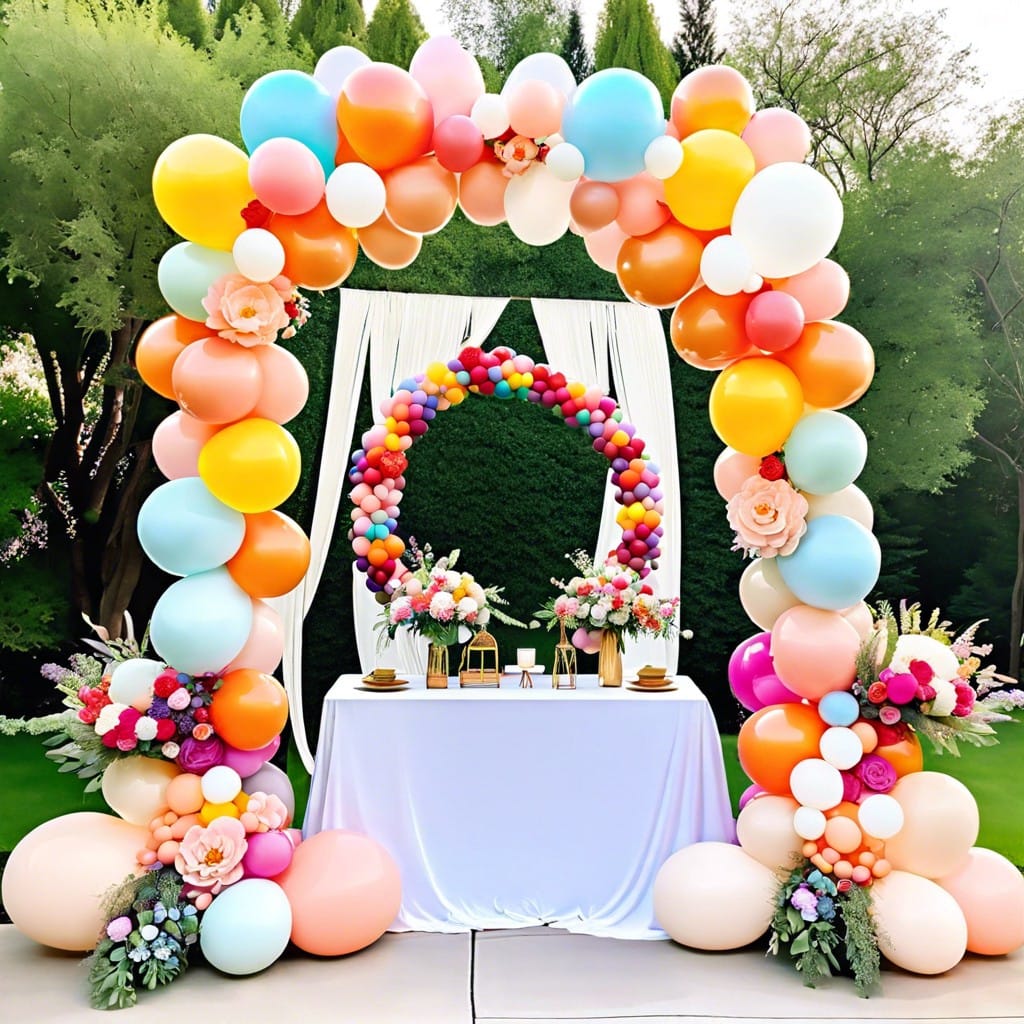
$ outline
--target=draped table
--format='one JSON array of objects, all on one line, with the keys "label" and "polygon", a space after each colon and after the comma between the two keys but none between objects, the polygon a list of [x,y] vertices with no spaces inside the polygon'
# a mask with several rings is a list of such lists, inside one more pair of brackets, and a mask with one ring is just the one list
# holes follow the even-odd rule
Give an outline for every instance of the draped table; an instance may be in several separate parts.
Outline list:
[{"label": "draped table", "polygon": [[576,690],[551,689],[550,678],[534,676],[534,688],[519,689],[517,677],[504,676],[500,688],[460,688],[453,678],[446,689],[426,689],[422,676],[397,692],[366,692],[358,675],[338,679],[326,697],[303,834],[341,828],[365,833],[383,845],[396,860],[402,877],[402,906],[390,930],[452,932],[546,924],[593,935],[641,939],[666,937],[652,915],[652,886],[660,866],[676,850],[700,840],[732,840],[734,833],[718,731],[709,703],[689,677],[675,677],[675,691],[646,693],[598,686],[596,677],[578,677]]}]

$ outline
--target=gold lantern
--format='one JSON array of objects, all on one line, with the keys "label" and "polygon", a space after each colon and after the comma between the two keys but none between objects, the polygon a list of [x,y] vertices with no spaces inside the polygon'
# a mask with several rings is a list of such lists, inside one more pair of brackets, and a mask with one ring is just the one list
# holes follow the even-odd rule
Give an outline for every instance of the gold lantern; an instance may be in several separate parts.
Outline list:
[{"label": "gold lantern", "polygon": [[500,686],[500,674],[498,646],[495,637],[485,630],[480,630],[464,648],[460,663],[459,680],[461,686]]},{"label": "gold lantern", "polygon": [[560,636],[559,641],[555,648],[554,661],[552,673],[552,688],[576,689],[576,648],[567,640],[564,622],[560,620]]}]

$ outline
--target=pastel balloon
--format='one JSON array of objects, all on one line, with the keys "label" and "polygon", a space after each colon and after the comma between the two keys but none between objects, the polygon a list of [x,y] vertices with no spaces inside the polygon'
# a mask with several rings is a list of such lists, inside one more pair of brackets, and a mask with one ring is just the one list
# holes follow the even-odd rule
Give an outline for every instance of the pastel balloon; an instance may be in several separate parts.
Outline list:
[{"label": "pastel balloon", "polygon": [[831,320],[840,314],[847,305],[850,291],[849,275],[839,264],[829,259],[823,259],[798,275],[773,281],[772,286],[774,291],[788,294],[800,303],[806,321]]},{"label": "pastel balloon", "polygon": [[902,829],[905,819],[902,807],[891,795],[878,793],[865,798],[858,808],[857,815],[860,825],[869,836],[885,840],[895,835]]},{"label": "pastel balloon", "polygon": [[[665,181],[665,199],[674,215],[683,225],[700,230],[715,230],[729,225],[740,198],[756,173],[754,158],[747,145],[736,135],[720,129],[705,129],[683,139],[683,161],[676,173]],[[747,240],[734,230],[733,235],[747,249]]]},{"label": "pastel balloon", "polygon": [[782,795],[789,794],[790,775],[796,765],[807,758],[817,758],[820,739],[826,728],[815,709],[805,704],[787,703],[763,708],[752,715],[740,728],[737,747],[740,762],[749,778],[770,792]]},{"label": "pastel balloon", "polygon": [[290,839],[285,833],[277,831],[252,833],[247,839],[247,848],[242,864],[247,877],[254,878],[274,878],[287,868],[294,854],[294,847]]},{"label": "pastel balloon", "polygon": [[149,830],[111,815],[94,812],[76,812],[47,820],[17,842],[5,866],[2,881],[2,903],[15,926],[35,942],[58,949],[74,951],[92,950],[109,918],[105,906],[105,892],[139,871],[135,854],[150,838]]},{"label": "pastel balloon", "polygon": [[809,509],[806,517],[807,521],[826,515],[836,515],[845,516],[856,521],[869,530],[873,528],[874,520],[873,508],[869,499],[857,486],[852,484],[840,490],[829,494],[805,494]]},{"label": "pastel balloon", "polygon": [[328,830],[309,837],[296,849],[290,867],[277,879],[287,896],[293,912],[292,942],[304,951],[323,956],[338,956],[361,949],[377,940],[393,921],[401,903],[401,886],[398,868],[386,850],[369,837],[345,830]]},{"label": "pastel balloon", "polygon": [[323,196],[327,173],[318,158],[309,147],[293,138],[279,137],[269,139],[253,149],[249,163],[249,180],[258,199],[269,209],[277,213],[292,215],[302,214],[314,208]]},{"label": "pastel balloon", "polygon": [[723,443],[752,456],[764,456],[780,449],[803,412],[804,397],[798,377],[785,366],[771,358],[749,357],[727,366],[719,375],[711,391],[709,409],[712,426]]},{"label": "pastel balloon", "polygon": [[859,736],[848,728],[839,726],[833,726],[826,730],[821,739],[819,747],[822,759],[834,767],[841,770],[847,770],[853,767],[860,761],[863,754],[863,749]]},{"label": "pastel balloon", "polygon": [[225,568],[221,567],[179,580],[166,589],[157,602],[152,615],[150,636],[154,648],[167,663],[180,671],[195,675],[219,670],[231,661],[243,647],[252,625],[252,606],[249,596],[235,584]]},{"label": "pastel balloon", "polygon": [[1008,955],[1024,945],[1024,877],[1013,863],[994,851],[976,847],[971,849],[965,862],[955,871],[937,880],[938,884],[954,898],[964,915],[967,926],[967,951],[989,956]]},{"label": "pastel balloon", "polygon": [[785,449],[786,468],[793,486],[813,494],[829,494],[850,486],[862,471],[867,459],[867,440],[861,427],[848,416],[829,410],[807,414],[797,423],[786,442]]},{"label": "pastel balloon", "polygon": [[560,180],[544,164],[537,164],[527,173],[513,177],[509,182],[504,194],[504,207],[510,230],[522,241],[530,245],[540,246],[550,244],[562,236],[568,228],[570,218],[569,205],[574,183]]},{"label": "pastel balloon", "polygon": [[[264,877],[245,877],[222,891],[204,913],[199,945],[205,958],[216,969],[233,976],[243,976],[256,973],[271,965],[281,956],[288,944],[292,926],[292,915],[289,900],[280,886]],[[250,840],[264,838],[253,835]],[[290,845],[284,836],[280,839]]]},{"label": "pastel balloon", "polygon": [[630,237],[619,227],[616,222],[589,234],[584,237],[584,242],[587,253],[597,266],[612,273],[616,273],[618,255],[625,241]]},{"label": "pastel balloon", "polygon": [[364,253],[371,261],[384,268],[395,270],[404,268],[414,262],[422,247],[422,236],[406,232],[394,225],[385,213],[374,223],[358,231],[358,241]]},{"label": "pastel balloon", "polygon": [[[684,848],[668,858],[657,873],[653,890],[653,907],[656,921],[678,943],[696,949],[719,950],[740,948],[758,939],[767,929],[773,910],[773,898],[779,882],[774,871],[760,863],[739,847],[719,842],[702,842]],[[730,906],[730,914],[719,913],[723,905]]]},{"label": "pastel balloon", "polygon": [[189,241],[210,249],[229,252],[236,238],[247,226],[240,213],[254,197],[248,178],[248,158],[244,152],[225,139],[206,134],[195,134],[176,139],[159,156],[153,169],[152,186],[155,203],[162,218],[178,234]]},{"label": "pastel balloon", "polygon": [[483,136],[479,127],[466,115],[456,114],[446,118],[435,126],[432,142],[438,162],[443,168],[456,173],[466,171],[475,165],[483,157],[485,149]]},{"label": "pastel balloon", "polygon": [[774,672],[756,676],[753,680],[752,687],[755,700],[760,707],[776,704],[792,702],[799,702],[800,698],[785,686]]},{"label": "pastel balloon", "polygon": [[504,134],[509,129],[509,120],[507,106],[502,96],[493,94],[484,94],[475,101],[470,113],[470,118],[480,131],[484,139],[494,139]]},{"label": "pastel balloon", "polygon": [[242,750],[252,750],[265,747],[280,733],[287,721],[288,703],[283,686],[270,675],[250,669],[237,669],[225,674],[210,706],[210,721],[218,735],[228,744]]},{"label": "pastel balloon", "polygon": [[[808,165],[801,163],[777,163],[760,170],[750,178],[735,203],[731,221],[732,234],[743,244],[751,255],[754,271],[766,278],[786,277],[802,273],[827,256],[839,238],[843,221],[842,202],[829,180]],[[750,166],[753,171],[754,157],[750,153]]]},{"label": "pastel balloon", "polygon": [[645,152],[645,167],[648,174],[655,178],[663,180],[669,178],[678,170],[683,158],[682,148],[678,140],[667,135],[652,141]]},{"label": "pastel balloon", "polygon": [[673,94],[671,104],[671,121],[682,139],[695,132],[705,129],[717,129],[737,134],[743,131],[750,121],[755,107],[754,96],[750,85],[742,75],[732,67],[716,64],[700,68],[689,73],[678,84]]},{"label": "pastel balloon", "polygon": [[878,579],[881,563],[880,547],[874,536],[862,525],[844,516],[828,515],[816,518],[807,524],[807,530],[794,553],[778,557],[778,568],[786,585],[802,602],[815,608],[839,611],[860,602],[870,593]]},{"label": "pastel balloon", "polygon": [[147,711],[152,704],[154,679],[165,669],[161,662],[143,658],[130,658],[116,663],[110,677],[108,694],[113,702],[129,705],[142,712]]},{"label": "pastel balloon", "polygon": [[475,58],[450,36],[435,36],[424,41],[414,54],[409,66],[409,73],[423,89],[431,105],[435,126],[454,115],[469,116],[475,102],[485,93],[485,85],[480,67]]},{"label": "pastel balloon", "polygon": [[263,383],[260,395],[250,415],[283,424],[296,417],[305,405],[309,389],[308,377],[303,366],[292,353],[276,344],[255,347],[251,350],[260,365]]},{"label": "pastel balloon", "polygon": [[816,840],[824,835],[827,823],[824,813],[816,808],[800,806],[793,814],[793,829],[800,837],[806,840]]},{"label": "pastel balloon", "polygon": [[243,781],[243,791],[248,794],[261,792],[277,796],[286,807],[290,819],[294,816],[295,808],[295,798],[292,785],[286,773],[274,765],[268,762]]},{"label": "pastel balloon", "polygon": [[223,763],[229,767],[233,768],[244,781],[257,773],[277,752],[280,746],[280,736],[276,736],[268,744],[263,747],[248,751],[244,751],[230,746],[226,746]]},{"label": "pastel balloon", "polygon": [[746,335],[752,343],[765,352],[779,352],[796,343],[804,327],[805,314],[798,301],[790,295],[780,291],[770,291],[755,295],[748,308],[745,320]]},{"label": "pastel balloon", "polygon": [[802,164],[811,148],[811,133],[805,121],[792,111],[782,108],[773,107],[760,110],[754,113],[742,131],[742,137],[754,155],[758,172],[770,164],[791,162]]},{"label": "pastel balloon", "polygon": [[323,53],[317,62],[313,76],[330,94],[336,101],[339,97],[345,81],[352,72],[358,68],[370,64],[371,60],[365,53],[355,47],[345,45],[334,47]]},{"label": "pastel balloon", "polygon": [[772,870],[787,874],[800,859],[803,840],[796,832],[793,825],[794,815],[799,805],[791,797],[768,794],[749,802],[739,815],[736,822],[736,834],[741,847],[750,856]]},{"label": "pastel balloon", "polygon": [[634,236],[646,235],[662,226],[670,219],[670,213],[665,203],[664,185],[662,181],[653,177],[646,173],[641,173],[629,179],[616,183],[614,187],[619,199],[616,219],[620,227],[628,234]]},{"label": "pastel balloon", "polygon": [[353,162],[342,164],[335,169],[327,180],[325,190],[325,200],[331,216],[341,224],[351,228],[361,228],[373,223],[383,214],[386,202],[386,188],[383,180],[378,172],[365,164]]},{"label": "pastel balloon", "polygon": [[620,203],[620,194],[613,184],[583,180],[574,188],[570,201],[570,213],[573,220],[584,232],[596,231],[612,223],[618,214]]},{"label": "pastel balloon", "polygon": [[245,520],[242,514],[216,499],[199,477],[188,477],[166,483],[156,489],[144,502],[138,516],[137,530],[140,543],[147,556],[162,570],[176,576],[186,576],[207,571],[225,563],[237,552],[245,534]]},{"label": "pastel balloon", "polygon": [[725,447],[716,460],[713,472],[716,489],[722,498],[727,501],[737,493],[748,478],[758,473],[761,459]]},{"label": "pastel balloon", "polygon": [[204,799],[212,803],[226,803],[232,801],[241,791],[241,778],[236,771],[228,766],[222,764],[209,768],[201,778],[201,788]]},{"label": "pastel balloon", "polygon": [[560,142],[549,150],[544,162],[547,167],[559,180],[574,183],[578,181],[584,173],[585,165],[583,154],[574,146],[568,143]]},{"label": "pastel balloon", "polygon": [[425,234],[439,231],[448,221],[454,212],[458,197],[458,183],[453,173],[441,166],[434,156],[425,156],[386,172],[383,177],[387,196],[386,207],[389,218],[396,227],[413,234]]},{"label": "pastel balloon", "polygon": [[158,468],[165,477],[172,479],[198,475],[198,457],[203,446],[219,429],[217,425],[204,423],[179,410],[169,416],[158,425],[153,435],[152,446],[154,460]]},{"label": "pastel balloon", "polygon": [[251,413],[260,395],[264,382],[258,359],[251,350],[221,337],[208,337],[189,346],[176,360],[172,373],[172,384],[175,397],[182,409],[197,419],[214,424],[228,423],[242,418]]},{"label": "pastel balloon", "polygon": [[165,812],[169,807],[166,795],[168,784],[181,771],[174,763],[138,755],[112,761],[103,772],[102,789],[104,800],[121,818],[135,825],[146,825],[156,816]]},{"label": "pastel balloon", "polygon": [[163,397],[174,399],[174,394],[171,378],[173,365],[177,358],[186,347],[194,342],[209,336],[212,332],[203,324],[175,315],[168,315],[152,323],[142,332],[136,344],[134,359],[137,371],[147,385]]},{"label": "pastel balloon", "polygon": [[[229,251],[221,251],[188,242],[183,242],[175,245],[164,254],[158,266],[157,276],[159,289],[167,304],[182,317],[195,322],[203,323],[208,315],[202,303],[210,288],[219,278],[236,272],[237,268]],[[230,250],[234,237],[225,249]]]},{"label": "pastel balloon", "polygon": [[829,726],[851,726],[859,716],[859,705],[857,699],[852,693],[844,691],[832,691],[824,695],[818,703],[818,713]]},{"label": "pastel balloon", "polygon": [[514,133],[533,139],[546,137],[558,131],[561,123],[562,111],[566,101],[565,96],[549,83],[536,79],[524,79],[503,90],[511,128]]},{"label": "pastel balloon", "polygon": [[865,602],[861,602],[849,609],[845,609],[840,613],[855,629],[862,641],[867,640],[875,628],[875,620],[870,608]]},{"label": "pastel balloon", "polygon": [[354,267],[358,251],[356,240],[351,230],[340,224],[331,214],[325,200],[306,213],[295,216],[276,215],[271,223],[271,230],[280,241],[285,251],[286,257],[283,273],[297,286],[320,290],[337,287],[348,277]]},{"label": "pastel balloon", "polygon": [[840,409],[852,404],[864,394],[873,378],[875,367],[874,353],[868,341],[858,332],[847,325],[832,321],[807,323],[797,343],[778,353],[778,358],[792,369],[799,379],[808,403],[821,409]]},{"label": "pastel balloon", "polygon": [[743,357],[760,355],[745,334],[744,323],[752,297],[745,294],[726,296],[720,295],[705,287],[699,287],[682,299],[676,308],[671,321],[670,336],[676,352],[686,363],[699,369],[721,370]]},{"label": "pastel balloon", "polygon": [[795,798],[800,804],[824,811],[836,806],[843,800],[843,781],[839,770],[820,758],[807,758],[795,765],[790,774],[789,788]]},{"label": "pastel balloon", "polygon": [[310,562],[310,543],[302,529],[291,518],[275,509],[244,516],[244,536],[234,555],[227,561],[227,568],[236,582],[253,597],[263,598],[280,596],[290,591],[301,582]]},{"label": "pastel balloon", "polygon": [[[704,248],[700,263],[700,275],[706,286],[720,295],[734,295],[742,292],[752,273],[752,269],[749,256],[743,246],[730,235],[722,235],[710,240]],[[749,320],[750,311],[748,306],[747,319]]]},{"label": "pastel balloon", "polygon": [[190,773],[182,773],[169,780],[165,792],[165,798],[169,809],[180,816],[184,816],[198,812],[204,803],[200,776]]},{"label": "pastel balloon", "polygon": [[518,62],[508,76],[502,90],[503,97],[520,83],[529,80],[543,81],[555,88],[568,99],[576,92],[577,84],[572,71],[565,59],[556,54],[548,52],[537,52],[529,55]]},{"label": "pastel balloon", "polygon": [[268,283],[281,274],[285,262],[285,253],[282,245],[275,235],[263,228],[255,228],[243,232],[237,238],[232,249],[232,256],[241,274],[255,282]]},{"label": "pastel balloon", "polygon": [[741,577],[739,585],[739,597],[745,613],[761,629],[770,630],[785,611],[801,603],[785,584],[773,559],[755,559],[748,564]]},{"label": "pastel balloon", "polygon": [[664,224],[648,234],[625,240],[619,250],[616,265],[618,279],[624,293],[635,301],[659,308],[675,306],[692,288],[698,276],[702,248],[700,242],[692,232],[678,224]]},{"label": "pastel balloon", "polygon": [[967,941],[967,925],[963,913],[952,896],[933,881],[905,870],[894,870],[872,886],[872,912],[877,925],[877,939],[880,952],[895,965],[914,973],[926,975],[941,974],[953,968],[964,957]]},{"label": "pastel balloon", "polygon": [[504,195],[510,179],[504,176],[501,165],[495,161],[483,160],[463,173],[460,180],[459,202],[463,212],[471,222],[489,227],[505,221]]}]

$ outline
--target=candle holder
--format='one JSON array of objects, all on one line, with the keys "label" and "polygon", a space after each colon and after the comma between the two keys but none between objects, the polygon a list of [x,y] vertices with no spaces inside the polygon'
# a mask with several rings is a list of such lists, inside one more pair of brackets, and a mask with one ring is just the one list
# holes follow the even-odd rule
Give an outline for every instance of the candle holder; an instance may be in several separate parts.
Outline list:
[{"label": "candle holder", "polygon": [[560,638],[556,646],[552,674],[552,688],[561,689],[576,689],[576,648],[567,640],[564,622],[560,620]]},{"label": "candle holder", "polygon": [[532,688],[533,684],[532,677],[530,673],[535,667],[536,663],[536,650],[519,648],[517,651],[517,666],[521,671],[520,688]]}]

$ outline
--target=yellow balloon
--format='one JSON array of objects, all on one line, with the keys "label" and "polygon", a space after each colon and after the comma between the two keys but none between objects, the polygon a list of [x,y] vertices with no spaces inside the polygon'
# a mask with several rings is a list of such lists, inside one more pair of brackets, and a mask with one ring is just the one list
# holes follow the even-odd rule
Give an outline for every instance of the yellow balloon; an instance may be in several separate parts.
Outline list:
[{"label": "yellow balloon", "polygon": [[214,135],[198,134],[183,137],[170,144],[158,158],[153,170],[152,185],[155,202],[160,215],[173,230],[189,241],[215,250],[230,251],[239,234],[247,228],[240,212],[256,197],[248,180],[248,155],[229,142]]},{"label": "yellow balloon", "polygon": [[299,449],[292,435],[278,424],[267,419],[253,418],[240,421],[219,431],[202,448],[198,461],[199,475],[213,495],[227,505],[244,513],[256,513],[270,510],[288,498],[298,483],[301,463]]},{"label": "yellow balloon", "polygon": [[693,133],[682,142],[684,158],[679,170],[664,182],[666,201],[673,215],[685,226],[699,230],[713,230],[729,226],[739,195],[754,175],[756,168],[754,155],[747,144],[735,134],[719,129],[706,129]]},{"label": "yellow balloon", "polygon": [[780,450],[802,414],[803,394],[798,378],[787,366],[771,358],[753,357],[736,361],[720,373],[711,391],[709,409],[712,426],[723,442],[738,451],[756,457],[761,457]]}]

